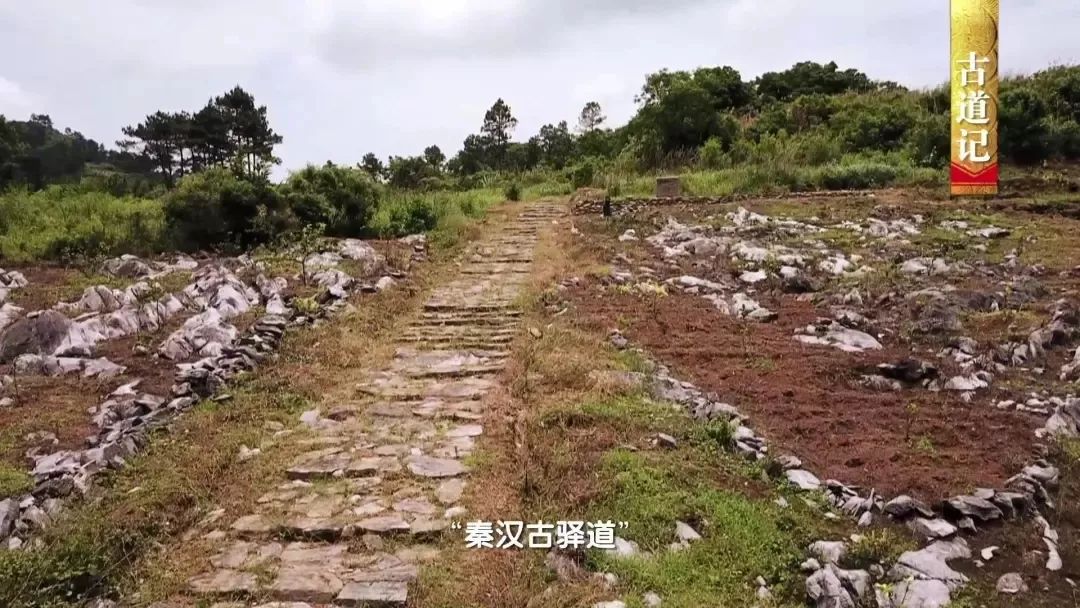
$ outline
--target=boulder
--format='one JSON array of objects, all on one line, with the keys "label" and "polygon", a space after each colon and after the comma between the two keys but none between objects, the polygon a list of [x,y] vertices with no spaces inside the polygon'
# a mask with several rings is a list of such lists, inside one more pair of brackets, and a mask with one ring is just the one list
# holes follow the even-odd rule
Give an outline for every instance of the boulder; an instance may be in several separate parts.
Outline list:
[{"label": "boulder", "polygon": [[144,278],[153,274],[153,269],[145,262],[135,256],[126,254],[118,258],[114,258],[106,261],[103,266],[106,272],[114,276],[128,278]]}]

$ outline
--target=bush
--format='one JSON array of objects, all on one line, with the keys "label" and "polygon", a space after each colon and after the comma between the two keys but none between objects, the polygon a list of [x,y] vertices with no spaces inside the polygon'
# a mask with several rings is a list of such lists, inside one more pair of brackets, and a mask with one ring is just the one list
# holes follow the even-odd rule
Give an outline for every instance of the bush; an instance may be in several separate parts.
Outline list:
[{"label": "bush", "polygon": [[[236,177],[231,171],[223,168],[216,168],[182,178],[176,189],[165,196],[165,213],[168,229],[176,247],[182,249],[208,248],[226,246],[245,248],[268,242],[289,229],[296,222],[284,198],[270,184],[250,181]],[[316,206],[310,198],[311,208]]]},{"label": "bush", "polygon": [[700,162],[703,167],[710,169],[719,169],[725,162],[725,156],[723,143],[719,139],[714,137],[709,139],[701,148],[699,152]]},{"label": "bush", "polygon": [[373,228],[380,237],[386,238],[426,232],[435,228],[438,221],[438,213],[433,200],[423,196],[408,196],[399,202],[385,207],[379,210]]},{"label": "bush", "polygon": [[367,232],[381,195],[380,189],[365,171],[359,169],[328,164],[322,167],[309,166],[291,174],[281,189],[290,208],[300,222],[307,224],[324,224],[329,235],[347,237],[361,236]]},{"label": "bush", "polygon": [[595,168],[591,161],[587,160],[569,170],[569,177],[572,187],[576,189],[591,186],[593,182],[595,172]]},{"label": "bush", "polygon": [[875,162],[864,162],[864,163],[842,164],[833,164],[824,166],[817,172],[814,181],[822,187],[829,190],[862,189],[874,188],[887,186],[895,181],[899,174],[899,169],[894,165]]},{"label": "bush", "polygon": [[507,187],[505,191],[505,196],[507,200],[512,201],[519,201],[521,198],[521,191],[519,186],[515,181]]}]

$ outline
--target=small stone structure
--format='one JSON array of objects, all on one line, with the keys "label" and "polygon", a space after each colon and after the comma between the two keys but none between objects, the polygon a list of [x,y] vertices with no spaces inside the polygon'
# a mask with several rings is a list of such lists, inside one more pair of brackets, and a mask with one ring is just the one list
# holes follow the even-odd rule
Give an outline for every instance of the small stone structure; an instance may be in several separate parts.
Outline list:
[{"label": "small stone structure", "polygon": [[670,198],[682,196],[681,181],[679,176],[663,176],[656,179],[656,198]]}]

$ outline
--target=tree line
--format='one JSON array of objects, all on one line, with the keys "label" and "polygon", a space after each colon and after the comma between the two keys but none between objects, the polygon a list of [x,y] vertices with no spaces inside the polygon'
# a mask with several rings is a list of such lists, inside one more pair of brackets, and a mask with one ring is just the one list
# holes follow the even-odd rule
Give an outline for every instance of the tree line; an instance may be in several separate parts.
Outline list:
[{"label": "tree line", "polygon": [[[859,70],[839,68],[836,63],[799,62],[787,70],[766,73],[749,81],[729,65],[648,74],[635,100],[638,109],[625,125],[610,127],[599,103],[587,102],[571,126],[567,120],[543,125],[535,134],[520,140],[514,138],[518,123],[509,104],[501,97],[484,113],[478,132],[468,136],[451,156],[434,144],[414,156],[390,156],[385,162],[370,152],[356,165],[375,180],[403,189],[466,189],[477,184],[477,176],[542,170],[561,171],[591,165],[617,169],[624,173],[690,165],[720,168],[780,157],[786,162],[813,165],[839,161],[854,155],[888,155],[887,162],[934,168],[945,167],[949,154],[949,91],[947,86],[912,91],[894,82],[874,80]],[[283,139],[270,127],[266,106],[257,104],[252,94],[237,86],[196,111],[156,112],[125,128],[115,151],[68,129],[58,132],[48,116],[34,115],[27,122],[0,120],[0,188],[19,183],[37,190],[46,184],[76,181],[89,175],[117,194],[131,192],[131,181],[158,183],[171,189],[183,176],[220,166],[245,179],[267,180],[270,166],[280,162],[273,150]],[[1001,154],[1006,163],[1025,164],[1080,158],[1080,66],[1058,66],[1024,77],[1004,79],[1000,94]]]},{"label": "tree line", "polygon": [[110,149],[72,129],[57,130],[48,115],[32,115],[28,121],[9,121],[0,115],[0,189],[17,184],[37,191],[49,184],[76,182],[87,176],[105,179],[107,189],[129,189],[134,183],[159,182],[171,189],[181,177],[215,167],[226,167],[242,177],[268,179],[270,166],[281,162],[274,154],[274,147],[283,140],[270,126],[265,105],[258,105],[250,93],[238,86],[210,100],[198,111],[155,111],[136,124],[122,128],[123,138],[116,142],[117,149]]},{"label": "tree line", "polygon": [[[890,81],[874,80],[859,70],[839,68],[836,63],[800,62],[786,70],[766,73],[747,81],[732,66],[705,67],[690,71],[662,70],[648,75],[635,99],[637,111],[625,125],[608,129],[602,108],[595,101],[585,104],[572,130],[566,121],[541,126],[538,133],[521,142],[511,139],[517,123],[508,104],[500,97],[485,114],[479,132],[465,138],[460,151],[443,163],[441,154],[390,158],[384,166],[374,154],[366,154],[360,166],[372,176],[402,188],[439,188],[456,179],[468,184],[468,177],[487,172],[520,172],[541,169],[559,170],[582,163],[615,166],[627,172],[697,164],[712,168],[756,162],[781,152],[788,161],[813,165],[837,161],[853,155],[877,155],[918,167],[940,168],[948,165],[950,92],[947,85],[915,91]],[[1001,156],[1006,163],[1026,165],[1047,161],[1080,159],[1080,66],[1058,66],[1027,76],[1004,79],[1000,88]]]}]

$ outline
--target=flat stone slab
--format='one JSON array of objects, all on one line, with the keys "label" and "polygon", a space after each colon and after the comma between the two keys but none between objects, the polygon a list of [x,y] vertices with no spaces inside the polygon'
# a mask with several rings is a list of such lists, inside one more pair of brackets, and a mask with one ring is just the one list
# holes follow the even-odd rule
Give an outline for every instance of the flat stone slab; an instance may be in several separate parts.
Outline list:
[{"label": "flat stone slab", "polygon": [[397,515],[386,515],[369,518],[360,521],[355,525],[362,530],[382,534],[396,532],[404,532],[410,530],[410,525],[406,520]]},{"label": "flat stone slab", "polygon": [[343,583],[337,576],[330,572],[323,566],[316,564],[284,565],[279,571],[270,589],[274,597],[280,600],[319,603],[328,603],[334,600],[343,587]]},{"label": "flat stone slab", "polygon": [[344,586],[334,603],[345,606],[353,606],[367,608],[392,608],[406,605],[407,598],[408,583],[399,581],[381,581],[377,582],[352,582]]},{"label": "flat stone slab", "polygon": [[257,581],[254,574],[226,569],[222,569],[189,579],[188,586],[193,593],[201,595],[245,595],[254,592],[257,586]]},{"label": "flat stone slab", "polygon": [[442,482],[436,490],[436,498],[444,505],[449,506],[459,501],[462,495],[465,484],[463,480],[455,478]]},{"label": "flat stone slab", "polygon": [[342,453],[330,454],[322,454],[318,452],[299,455],[285,472],[290,479],[309,479],[332,476],[336,471],[346,469],[353,459],[347,454]]},{"label": "flat stone slab", "polygon": [[434,458],[426,456],[414,456],[408,460],[408,468],[413,474],[424,477],[436,478],[453,477],[463,473],[467,470],[459,460],[440,458]]}]

